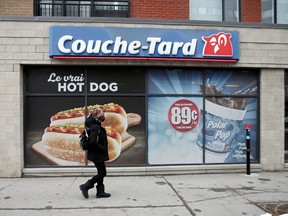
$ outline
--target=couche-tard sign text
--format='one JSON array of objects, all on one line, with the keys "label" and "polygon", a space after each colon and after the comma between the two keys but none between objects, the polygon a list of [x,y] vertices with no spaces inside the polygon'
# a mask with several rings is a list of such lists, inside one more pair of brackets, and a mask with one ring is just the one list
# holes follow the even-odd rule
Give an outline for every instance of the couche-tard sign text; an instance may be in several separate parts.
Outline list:
[{"label": "couche-tard sign text", "polygon": [[179,59],[184,60],[198,60],[235,62],[239,60],[239,33],[234,31],[221,31],[199,30],[161,29],[125,28],[112,28],[90,27],[74,27],[52,26],[50,29],[50,57],[55,58],[118,58],[141,59],[145,58],[161,60],[169,59],[175,60]]}]

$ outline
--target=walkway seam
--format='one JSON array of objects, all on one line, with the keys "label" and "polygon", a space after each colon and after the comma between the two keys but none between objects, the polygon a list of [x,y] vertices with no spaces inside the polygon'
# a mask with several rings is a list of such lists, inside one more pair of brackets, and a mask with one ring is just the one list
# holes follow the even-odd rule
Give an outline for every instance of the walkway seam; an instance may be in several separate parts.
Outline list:
[{"label": "walkway seam", "polygon": [[192,216],[196,216],[196,214],[190,207],[186,202],[184,198],[180,195],[170,182],[164,177],[166,176],[162,176],[162,177],[174,192],[178,197],[181,201],[185,207],[190,213]]}]

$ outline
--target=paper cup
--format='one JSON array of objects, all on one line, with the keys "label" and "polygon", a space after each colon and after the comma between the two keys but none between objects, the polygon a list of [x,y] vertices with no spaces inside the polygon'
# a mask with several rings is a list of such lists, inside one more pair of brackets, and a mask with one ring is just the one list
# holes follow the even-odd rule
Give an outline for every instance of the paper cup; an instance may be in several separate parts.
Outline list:
[{"label": "paper cup", "polygon": [[[246,110],[239,110],[226,107],[213,103],[205,99],[205,108],[206,110],[204,114],[205,116],[205,149],[206,149],[212,152],[219,153],[225,153],[229,152],[237,134],[239,132],[241,125],[246,113]],[[203,119],[198,126],[198,130],[197,145],[203,149],[203,138],[204,134]],[[201,110],[201,114],[203,114],[203,110]]]}]

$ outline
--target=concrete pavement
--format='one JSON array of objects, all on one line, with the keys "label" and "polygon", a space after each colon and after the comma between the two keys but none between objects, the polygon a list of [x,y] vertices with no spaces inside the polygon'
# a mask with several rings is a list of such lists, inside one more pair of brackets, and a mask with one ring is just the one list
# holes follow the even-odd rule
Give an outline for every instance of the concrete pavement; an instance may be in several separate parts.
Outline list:
[{"label": "concrete pavement", "polygon": [[[83,198],[78,186],[89,178],[85,177],[9,178],[0,178],[0,216],[37,216],[46,216],[65,215],[74,216],[78,215],[109,216],[113,215],[122,216],[163,216],[239,216],[243,215],[248,216],[260,216],[268,212],[263,209],[273,203],[276,206],[288,204],[288,172],[263,172],[255,174],[247,175],[238,173],[232,174],[202,174],[180,175],[138,176],[107,176],[105,180],[106,191],[113,195],[109,198],[96,199],[94,188],[89,191],[89,199]],[[288,213],[288,207],[284,211],[274,215]]]}]

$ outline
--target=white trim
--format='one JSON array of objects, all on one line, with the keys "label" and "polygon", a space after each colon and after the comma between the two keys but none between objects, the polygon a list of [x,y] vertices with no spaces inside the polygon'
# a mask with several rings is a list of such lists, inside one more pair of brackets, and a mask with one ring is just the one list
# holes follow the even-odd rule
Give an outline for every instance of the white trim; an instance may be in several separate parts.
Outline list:
[{"label": "white trim", "polygon": [[[190,165],[168,166],[158,166],[136,167],[107,167],[107,176],[115,176],[154,175],[192,174],[218,173],[246,173],[246,164],[221,164],[217,165]],[[70,176],[89,176],[94,175],[96,171],[94,167],[74,167],[72,168],[24,168],[22,171],[23,176]],[[261,172],[262,168],[261,164],[251,164],[251,172]]]}]

